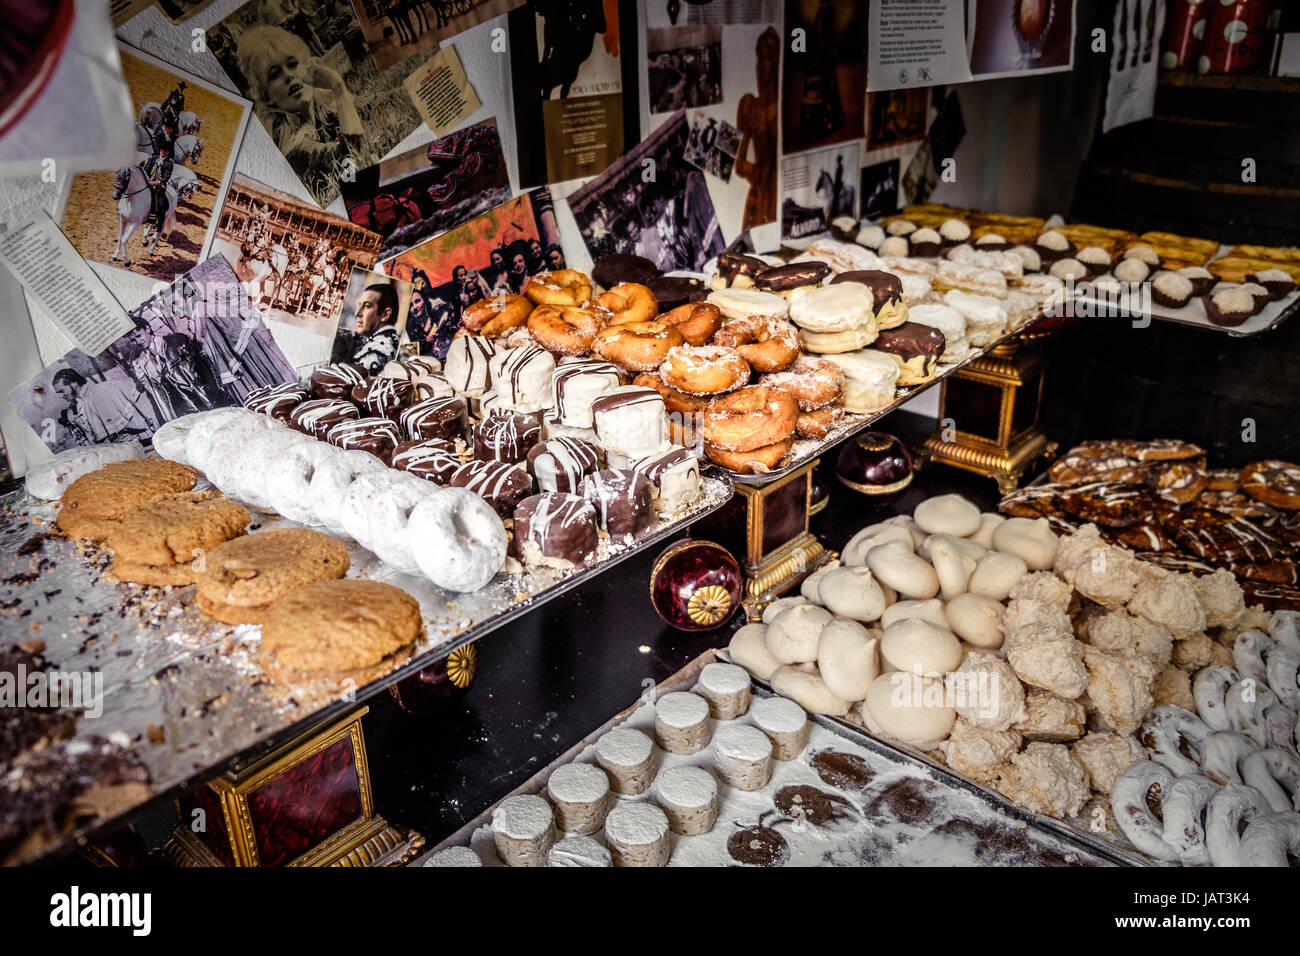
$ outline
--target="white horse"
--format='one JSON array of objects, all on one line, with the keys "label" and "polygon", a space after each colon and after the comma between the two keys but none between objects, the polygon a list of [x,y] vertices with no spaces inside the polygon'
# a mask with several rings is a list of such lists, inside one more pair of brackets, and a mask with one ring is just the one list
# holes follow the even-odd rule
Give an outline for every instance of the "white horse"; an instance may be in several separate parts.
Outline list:
[{"label": "white horse", "polygon": [[204,141],[192,134],[177,136],[174,145],[173,155],[176,163],[194,166],[199,163],[204,145]]},{"label": "white horse", "polygon": [[315,312],[321,305],[328,305],[329,301],[320,301],[323,294],[333,286],[336,273],[334,265],[327,254],[322,254],[312,266],[311,272],[307,276],[308,287],[303,307],[305,311]]},{"label": "white horse", "polygon": [[[127,245],[131,237],[145,222],[149,215],[151,203],[151,192],[143,170],[138,165],[117,169],[112,197],[116,201],[120,225],[116,246],[109,261],[122,258],[128,267],[132,264]],[[197,186],[197,180],[178,179],[173,175],[165,190],[168,202],[168,209],[161,227],[145,227],[142,233],[142,242],[148,246],[146,254],[155,255],[159,240],[170,234],[175,225],[175,214],[178,202],[190,195]]]},{"label": "white horse", "polygon": [[261,306],[266,294],[266,283],[271,282],[271,291],[267,303],[273,308],[279,295],[288,263],[288,253],[282,245],[273,243],[267,246],[260,243],[254,248],[243,247],[236,273],[254,303]]},{"label": "white horse", "polygon": [[197,134],[200,128],[201,122],[196,113],[191,110],[183,110],[178,115],[178,131],[182,134]]}]

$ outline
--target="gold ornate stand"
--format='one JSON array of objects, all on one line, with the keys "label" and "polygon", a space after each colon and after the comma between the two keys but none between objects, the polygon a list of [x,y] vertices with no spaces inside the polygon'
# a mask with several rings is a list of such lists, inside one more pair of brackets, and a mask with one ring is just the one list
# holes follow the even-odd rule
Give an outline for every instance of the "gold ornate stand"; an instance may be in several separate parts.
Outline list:
[{"label": "gold ornate stand", "polygon": [[807,575],[833,557],[808,530],[813,471],[819,460],[813,459],[791,473],[768,485],[756,486],[735,484],[736,495],[728,504],[692,527],[690,534],[719,542],[736,556],[746,577],[745,594],[742,601],[749,619],[758,620],[761,607],[797,585]]},{"label": "gold ornate stand", "polygon": [[374,813],[366,752],[360,721],[369,708],[363,705],[330,725],[312,730],[238,773],[229,773],[187,792],[175,802],[181,824],[161,851],[164,861],[173,866],[399,866],[413,859],[425,842],[422,834],[390,824]]},{"label": "gold ornate stand", "polygon": [[996,480],[1002,494],[1014,489],[1032,462],[1055,451],[1056,444],[1049,442],[1038,427],[1046,363],[1041,356],[1022,347],[1019,339],[1011,339],[952,374],[941,383],[940,406],[940,429],[926,441],[921,452],[925,459],[974,472]]}]

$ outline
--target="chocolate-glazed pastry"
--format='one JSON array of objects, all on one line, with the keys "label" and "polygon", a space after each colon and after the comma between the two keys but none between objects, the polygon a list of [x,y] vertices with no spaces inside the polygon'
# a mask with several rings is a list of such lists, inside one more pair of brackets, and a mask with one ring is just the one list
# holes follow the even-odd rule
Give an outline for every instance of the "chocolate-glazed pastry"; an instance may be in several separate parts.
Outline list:
[{"label": "chocolate-glazed pastry", "polygon": [[431,398],[417,403],[402,411],[399,421],[403,433],[411,440],[440,439],[451,441],[465,436],[468,425],[468,417],[465,403],[462,399],[454,398]]},{"label": "chocolate-glazed pastry", "polygon": [[376,378],[354,387],[351,392],[351,399],[369,415],[388,418],[397,421],[401,411],[411,405],[414,400],[414,389],[410,382],[394,378]]},{"label": "chocolate-glazed pastry", "polygon": [[601,526],[614,538],[637,535],[649,527],[655,519],[656,513],[653,507],[651,484],[644,474],[630,470],[606,469],[583,478],[582,495],[594,508]]},{"label": "chocolate-glazed pastry", "polygon": [[244,408],[287,422],[293,409],[308,399],[310,393],[306,388],[294,382],[290,382],[258,388],[249,392],[244,401]]},{"label": "chocolate-glazed pastry", "polygon": [[554,492],[577,493],[584,477],[597,470],[599,466],[599,453],[595,445],[581,439],[560,435],[535,446],[527,454],[527,468],[542,492]]},{"label": "chocolate-glazed pastry", "polygon": [[513,463],[523,462],[531,448],[541,440],[541,425],[532,418],[522,415],[507,413],[494,413],[473,427],[474,456],[483,461],[491,460]]},{"label": "chocolate-glazed pastry", "polygon": [[724,287],[750,288],[754,286],[757,276],[769,267],[767,262],[754,256],[731,252],[722,252],[717,259],[717,275],[721,282],[715,284]]},{"label": "chocolate-glazed pastry", "polygon": [[559,365],[553,374],[552,383],[554,403],[554,418],[560,424],[572,427],[592,428],[591,403],[600,395],[621,385],[620,369],[611,363],[593,360],[581,360]]},{"label": "chocolate-glazed pastry", "polygon": [[661,314],[688,302],[702,301],[708,296],[709,288],[703,282],[696,278],[685,276],[660,276],[645,283],[655,295]]},{"label": "chocolate-glazed pastry", "polygon": [[376,417],[368,417],[340,422],[329,429],[326,438],[329,443],[341,448],[368,452],[388,464],[395,447],[402,439],[398,426],[391,419]]},{"label": "chocolate-glazed pastry", "polygon": [[907,307],[903,298],[903,289],[900,277],[892,273],[880,270],[854,270],[838,274],[830,280],[830,284],[853,282],[867,286],[871,291],[873,298],[873,309],[878,329],[887,329],[899,326],[907,321]]},{"label": "chocolate-glazed pastry", "polygon": [[564,568],[581,566],[596,558],[598,542],[595,510],[586,500],[571,494],[550,492],[530,496],[519,503],[514,510],[514,536],[511,546],[512,553],[525,564],[534,565],[538,564]]},{"label": "chocolate-glazed pastry", "polygon": [[699,494],[701,487],[698,459],[684,448],[677,447],[662,453],[641,459],[634,464],[633,470],[639,474],[644,474],[650,483],[655,507],[661,513],[669,514],[694,501]]},{"label": "chocolate-glazed pastry", "polygon": [[321,440],[325,440],[330,429],[341,422],[360,418],[360,411],[355,405],[348,401],[340,399],[310,399],[296,406],[289,415],[287,423],[290,427]]},{"label": "chocolate-glazed pastry", "polygon": [[625,282],[647,284],[661,274],[653,260],[638,255],[628,254],[608,254],[596,260],[592,270],[592,277],[596,284],[606,289]]},{"label": "chocolate-glazed pastry", "polygon": [[311,394],[317,398],[350,399],[352,389],[367,382],[366,372],[359,366],[348,362],[321,366],[311,374],[309,382]]},{"label": "chocolate-glazed pastry", "polygon": [[454,472],[461,466],[462,462],[451,442],[437,439],[401,442],[392,452],[391,463],[393,468],[405,471],[440,485],[448,485]]},{"label": "chocolate-glazed pastry", "polygon": [[454,487],[463,487],[480,495],[496,512],[503,520],[511,518],[515,508],[522,500],[533,492],[532,479],[522,465],[496,461],[476,461],[464,463],[452,473],[449,484]]},{"label": "chocolate-glazed pastry", "polygon": [[818,285],[831,271],[829,265],[821,262],[803,261],[777,266],[768,266],[755,278],[755,285],[759,290],[781,294],[799,288]]},{"label": "chocolate-glazed pastry", "polygon": [[898,385],[920,384],[932,378],[939,359],[946,349],[946,339],[942,332],[933,327],[914,322],[906,322],[897,327],[880,331],[877,338],[872,344],[872,348],[890,355],[900,366]]}]

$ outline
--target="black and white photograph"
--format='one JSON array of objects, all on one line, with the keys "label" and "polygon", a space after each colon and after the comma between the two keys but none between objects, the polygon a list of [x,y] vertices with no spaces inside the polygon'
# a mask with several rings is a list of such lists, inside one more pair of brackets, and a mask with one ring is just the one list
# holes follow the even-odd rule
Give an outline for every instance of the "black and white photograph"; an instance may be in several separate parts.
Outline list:
[{"label": "black and white photograph", "polygon": [[252,0],[205,32],[207,45],[240,91],[253,102],[253,112],[317,203],[325,207],[339,195],[339,181],[376,162],[422,123],[417,107],[401,83],[431,55],[427,51],[383,70],[377,69],[349,0],[317,0],[313,7],[280,0]]},{"label": "black and white photograph", "polygon": [[692,118],[687,147],[684,158],[693,165],[725,182],[729,182],[741,140],[741,134],[735,127],[724,121],[697,112]]},{"label": "black and white photograph", "polygon": [[795,156],[785,157],[782,162],[782,237],[798,238],[824,231],[835,218],[843,216],[857,218],[857,193],[860,177],[859,143],[848,143]]},{"label": "black and white photograph", "polygon": [[372,375],[378,374],[387,363],[397,358],[405,333],[412,288],[410,283],[379,273],[357,267],[352,269],[343,303],[341,316],[331,352],[331,362],[347,362],[359,365]]},{"label": "black and white photograph", "polygon": [[94,358],[75,348],[8,393],[8,400],[51,451],[57,452],[80,446],[148,439],[164,421],[209,408],[239,405],[254,388],[294,380],[295,373],[224,258],[214,256],[129,312],[134,327]]},{"label": "black and white photograph", "polygon": [[410,283],[412,288],[406,326],[407,341],[415,343],[420,353],[443,358],[460,326],[464,309],[482,299],[500,292],[522,295],[529,278],[537,273],[566,268],[552,196],[545,186],[521,195],[452,230],[411,249],[384,264],[387,275]]},{"label": "black and white photograph", "polygon": [[722,80],[722,28],[718,26],[693,26],[659,29],[647,29],[646,34],[649,100],[651,113],[668,113],[718,104],[723,101]]},{"label": "black and white photograph", "polygon": [[569,204],[592,259],[613,253],[633,253],[653,260],[661,270],[697,270],[726,247],[702,170],[684,161],[689,133],[684,111],[659,128],[602,174],[569,196]]},{"label": "black and white photograph", "polygon": [[375,264],[380,250],[380,237],[376,233],[243,176],[235,176],[221,212],[214,250],[226,257],[253,302],[268,322],[280,323],[331,338],[337,329],[349,276],[354,267],[370,268]]},{"label": "black and white photograph", "polygon": [[895,213],[898,208],[900,177],[900,160],[897,158],[865,167],[861,170],[859,216],[863,219],[875,219]]},{"label": "black and white photograph", "polygon": [[436,51],[441,41],[503,14],[520,5],[525,0],[353,0],[353,8],[375,63],[381,70],[418,53]]}]

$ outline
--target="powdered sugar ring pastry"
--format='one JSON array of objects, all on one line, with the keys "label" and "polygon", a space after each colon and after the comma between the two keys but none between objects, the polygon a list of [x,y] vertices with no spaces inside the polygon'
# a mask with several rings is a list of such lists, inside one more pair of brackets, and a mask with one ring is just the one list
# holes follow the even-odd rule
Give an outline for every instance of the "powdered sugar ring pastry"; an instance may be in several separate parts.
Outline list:
[{"label": "powdered sugar ring pastry", "polygon": [[1242,866],[1290,867],[1290,858],[1300,855],[1300,813],[1280,812],[1257,817],[1247,828],[1241,839],[1239,851]]},{"label": "powdered sugar ring pastry", "polygon": [[754,314],[775,316],[783,318],[790,314],[790,305],[783,296],[751,289],[729,288],[710,292],[706,301],[718,308],[724,319],[734,319]]},{"label": "powdered sugar ring pastry", "polygon": [[1190,774],[1176,779],[1165,794],[1162,805],[1163,823],[1162,840],[1174,850],[1180,862],[1185,866],[1202,866],[1211,863],[1206,844],[1206,833],[1202,822],[1209,801],[1220,789],[1219,785],[1202,774]]},{"label": "powdered sugar ring pastry", "polygon": [[1269,748],[1255,751],[1242,761],[1240,767],[1243,782],[1258,791],[1274,811],[1280,812],[1300,809],[1300,759],[1279,748]]},{"label": "powdered sugar ring pastry", "polygon": [[[73,448],[57,454],[51,459],[31,467],[26,477],[26,486],[29,493],[44,500],[55,500],[61,497],[71,483],[81,476],[97,470],[112,462],[145,458],[143,446],[137,441]],[[183,447],[184,425],[164,437],[164,450],[158,449],[157,432],[154,437],[155,449],[161,457],[186,463],[174,455]]]},{"label": "powdered sugar ring pastry", "polygon": [[418,567],[427,578],[440,587],[451,591],[468,592],[484,587],[505,565],[508,539],[501,518],[480,496],[461,488],[447,488],[416,505],[407,518],[408,538]]},{"label": "powdered sugar ring pastry", "polygon": [[1216,731],[1225,731],[1230,729],[1230,723],[1225,707],[1225,696],[1234,683],[1240,679],[1240,675],[1233,669],[1225,666],[1212,666],[1204,668],[1196,674],[1193,683],[1193,694],[1198,714],[1209,728]]},{"label": "powdered sugar ring pastry", "polygon": [[1207,806],[1205,820],[1205,845],[1212,865],[1218,867],[1241,866],[1243,862],[1240,845],[1244,824],[1248,826],[1253,820],[1269,813],[1268,805],[1259,793],[1252,788],[1239,783],[1229,783],[1212,796]]},{"label": "powdered sugar ring pastry", "polygon": [[815,289],[798,297],[790,306],[790,319],[803,330],[814,333],[834,333],[860,328],[873,321],[873,293],[868,287],[859,283],[843,282]]},{"label": "powdered sugar ring pastry", "polygon": [[1209,727],[1194,714],[1180,707],[1172,705],[1165,705],[1152,710],[1143,722],[1138,733],[1138,739],[1152,755],[1152,759],[1178,774],[1199,772],[1205,739],[1210,733]]},{"label": "powdered sugar ring pastry", "polygon": [[1240,765],[1245,758],[1258,749],[1254,741],[1242,734],[1228,730],[1214,732],[1207,737],[1202,753],[1201,768],[1205,775],[1220,785],[1241,782]]},{"label": "powdered sugar ring pastry", "polygon": [[1147,855],[1166,862],[1175,862],[1178,857],[1177,851],[1163,840],[1163,825],[1151,810],[1151,805],[1160,806],[1174,783],[1174,777],[1166,767],[1152,761],[1140,761],[1123,770],[1115,780],[1111,796],[1112,813],[1119,828],[1134,846]]},{"label": "powdered sugar ring pastry", "polygon": [[184,458],[173,458],[201,472],[205,472],[212,437],[220,429],[232,422],[239,421],[250,423],[247,427],[254,429],[271,427],[271,421],[265,417],[241,408],[222,408],[198,414],[190,426],[185,438]]},{"label": "powdered sugar ring pastry", "polygon": [[316,466],[309,483],[311,506],[318,523],[334,534],[347,534],[340,520],[340,510],[345,493],[353,481],[362,475],[386,472],[386,467],[380,460],[365,452],[340,450],[336,454],[323,458]]},{"label": "powdered sugar ring pastry", "polygon": [[387,470],[383,472],[359,476],[349,487],[340,506],[339,519],[348,534],[386,563],[406,573],[419,573],[408,529],[409,516],[417,504],[442,493],[438,487],[405,473]]},{"label": "powdered sugar ring pastry", "polygon": [[1224,702],[1230,728],[1251,738],[1258,746],[1263,747],[1267,742],[1267,732],[1265,716],[1267,709],[1277,703],[1277,697],[1267,685],[1255,685],[1251,694],[1245,679],[1230,686],[1225,695]]},{"label": "powdered sugar ring pastry", "polygon": [[762,386],[749,386],[713,400],[706,409],[699,427],[700,433],[709,444],[726,451],[747,452],[782,441],[793,433],[798,411],[797,402],[788,393]]},{"label": "powdered sugar ring pastry", "polygon": [[[229,408],[188,414],[164,423],[157,429],[150,440],[154,451],[159,457],[189,465],[186,452],[186,442],[191,429],[200,421],[206,417],[220,412],[230,412]],[[105,447],[128,449],[132,443],[126,442],[119,445],[110,445]],[[44,463],[46,467],[57,468],[53,463],[60,459],[56,456],[51,462]],[[40,466],[35,466],[28,474],[29,484],[32,475]]]},{"label": "powdered sugar ring pastry", "polygon": [[274,455],[294,444],[308,440],[304,436],[281,426],[270,418],[254,414],[254,420],[236,419],[226,423],[212,434],[205,464],[204,474],[212,484],[262,510],[270,506],[261,497],[261,471]]},{"label": "powdered sugar ring pastry", "polygon": [[326,444],[312,441],[300,444],[273,460],[264,473],[265,498],[277,513],[290,520],[309,525],[320,524],[311,492],[311,483],[317,468],[335,456],[346,453]]}]

